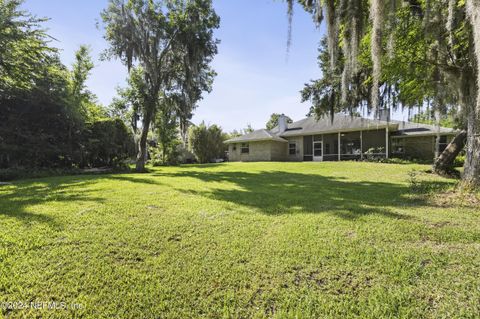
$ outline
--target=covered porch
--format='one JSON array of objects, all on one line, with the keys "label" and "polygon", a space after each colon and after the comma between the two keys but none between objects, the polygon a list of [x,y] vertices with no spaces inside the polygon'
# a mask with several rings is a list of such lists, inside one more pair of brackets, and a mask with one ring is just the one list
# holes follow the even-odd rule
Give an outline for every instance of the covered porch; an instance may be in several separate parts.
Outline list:
[{"label": "covered porch", "polygon": [[383,129],[352,131],[342,131],[323,134],[309,135],[303,136],[303,161],[331,161],[354,160],[362,160],[368,157],[383,158],[389,158],[390,150],[389,131],[388,127]]}]

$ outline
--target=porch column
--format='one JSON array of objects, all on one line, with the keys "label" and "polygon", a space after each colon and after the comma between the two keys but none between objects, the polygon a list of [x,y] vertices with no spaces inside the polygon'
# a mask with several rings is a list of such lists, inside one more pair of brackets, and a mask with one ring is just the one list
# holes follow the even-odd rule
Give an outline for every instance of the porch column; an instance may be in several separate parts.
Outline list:
[{"label": "porch column", "polygon": [[389,157],[389,128],[387,124],[386,131],[385,141],[386,147],[385,146],[386,153],[386,159],[390,158]]},{"label": "porch column", "polygon": [[360,145],[361,157],[362,162],[364,158],[363,151],[363,132],[361,129],[360,134]]},{"label": "porch column", "polygon": [[338,132],[338,161],[341,161],[341,134],[342,133]]},{"label": "porch column", "polygon": [[325,155],[324,135],[323,134],[321,135],[322,139],[322,161],[324,161]]}]

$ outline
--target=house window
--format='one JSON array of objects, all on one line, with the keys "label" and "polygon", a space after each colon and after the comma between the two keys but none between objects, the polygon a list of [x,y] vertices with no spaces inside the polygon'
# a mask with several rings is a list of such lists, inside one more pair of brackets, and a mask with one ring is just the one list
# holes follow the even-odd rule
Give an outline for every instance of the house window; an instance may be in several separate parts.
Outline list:
[{"label": "house window", "polygon": [[249,154],[249,144],[247,143],[242,143],[241,148],[241,153],[244,154]]},{"label": "house window", "polygon": [[233,146],[233,151],[236,151],[237,149],[237,147],[235,143]]},{"label": "house window", "polygon": [[405,140],[402,138],[395,138],[393,139],[392,140],[392,154],[404,154],[405,152]]},{"label": "house window", "polygon": [[289,143],[289,155],[296,155],[296,143]]}]

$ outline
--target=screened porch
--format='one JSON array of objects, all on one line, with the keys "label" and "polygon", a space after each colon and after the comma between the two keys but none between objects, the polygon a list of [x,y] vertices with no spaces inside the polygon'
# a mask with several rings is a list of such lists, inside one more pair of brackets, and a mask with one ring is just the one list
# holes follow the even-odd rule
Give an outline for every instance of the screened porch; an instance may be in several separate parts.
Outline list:
[{"label": "screened porch", "polygon": [[303,137],[303,161],[330,161],[353,160],[362,160],[367,157],[384,158],[389,158],[389,145],[388,130],[384,129],[378,130],[361,131],[347,132],[339,132],[326,134],[308,135]]}]

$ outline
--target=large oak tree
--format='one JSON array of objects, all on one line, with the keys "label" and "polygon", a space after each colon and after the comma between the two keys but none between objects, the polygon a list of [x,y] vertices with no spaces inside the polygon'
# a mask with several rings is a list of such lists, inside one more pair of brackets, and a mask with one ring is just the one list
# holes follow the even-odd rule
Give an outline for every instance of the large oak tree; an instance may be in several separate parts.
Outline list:
[{"label": "large oak tree", "polygon": [[[194,92],[193,87],[203,90],[202,85],[209,82],[214,74],[209,65],[210,61],[217,52],[217,42],[213,36],[213,30],[219,26],[219,18],[213,9],[211,0],[110,0],[108,8],[103,11],[102,18],[106,27],[105,37],[111,45],[106,55],[119,57],[130,70],[133,66],[138,65],[143,71],[143,79],[146,91],[144,102],[142,106],[142,123],[136,169],[140,172],[144,170],[147,153],[147,135],[156,112],[162,105],[162,98],[172,92]],[[198,101],[198,93],[195,97]]]},{"label": "large oak tree", "polygon": [[[304,98],[317,101],[317,113],[323,113],[328,109],[332,114],[337,107],[352,112],[361,107],[366,107],[374,113],[387,104],[402,107],[418,106],[430,102],[439,112],[454,104],[460,112],[459,117],[466,118],[467,134],[467,153],[463,180],[466,185],[475,186],[480,185],[480,52],[480,0],[371,0],[298,0],[314,17],[317,24],[322,23],[324,16],[328,34],[323,44],[325,54],[321,58],[321,65],[324,71],[324,78],[309,85],[304,92]],[[287,0],[291,9],[294,0]]]}]

